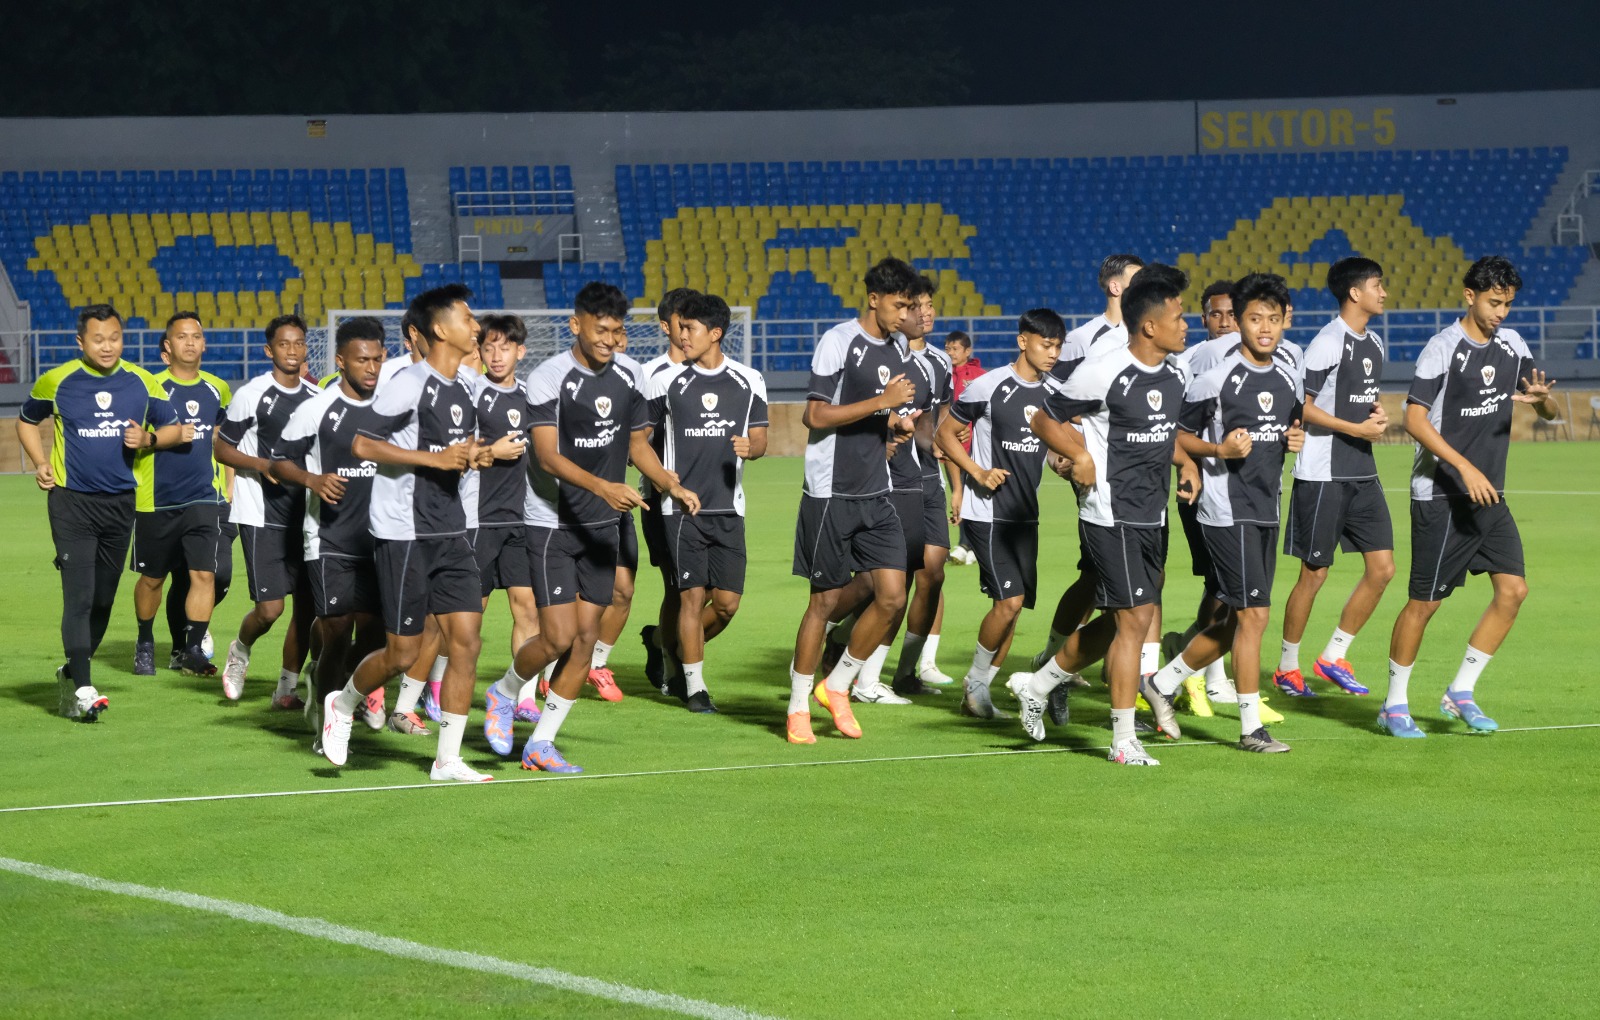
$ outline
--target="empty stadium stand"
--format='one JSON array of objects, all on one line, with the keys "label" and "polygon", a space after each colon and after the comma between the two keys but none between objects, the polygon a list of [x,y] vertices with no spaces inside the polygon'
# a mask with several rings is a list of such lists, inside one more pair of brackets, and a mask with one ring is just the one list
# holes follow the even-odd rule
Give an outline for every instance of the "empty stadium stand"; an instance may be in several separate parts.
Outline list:
[{"label": "empty stadium stand", "polygon": [[496,166],[451,167],[448,172],[449,189],[459,215],[569,215],[574,213],[572,172],[568,165]]}]

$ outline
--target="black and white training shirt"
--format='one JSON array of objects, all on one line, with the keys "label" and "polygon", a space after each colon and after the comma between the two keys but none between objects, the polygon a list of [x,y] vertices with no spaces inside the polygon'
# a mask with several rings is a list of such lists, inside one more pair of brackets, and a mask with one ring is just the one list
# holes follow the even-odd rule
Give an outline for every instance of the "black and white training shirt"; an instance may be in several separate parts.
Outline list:
[{"label": "black and white training shirt", "polygon": [[963,520],[1036,523],[1040,514],[1037,494],[1047,448],[1030,427],[1035,413],[1043,409],[1059,422],[1069,418],[1045,381],[1025,382],[1010,365],[987,372],[966,386],[951,410],[952,417],[972,429],[971,454],[978,467],[1004,469],[1011,474],[996,491],[983,488],[969,476],[963,486],[961,512]]},{"label": "black and white training shirt", "polygon": [[1128,333],[1124,323],[1113,325],[1101,314],[1068,332],[1063,341],[1058,359],[1051,370],[1052,377],[1064,383],[1084,360],[1091,356],[1127,346]]},{"label": "black and white training shirt", "polygon": [[1219,443],[1240,427],[1249,433],[1253,447],[1243,459],[1205,458],[1200,461],[1203,478],[1197,517],[1202,524],[1217,527],[1246,524],[1276,527],[1279,523],[1281,483],[1289,428],[1301,416],[1302,395],[1299,382],[1281,361],[1259,367],[1235,353],[1189,384],[1181,413],[1180,428],[1212,443]]},{"label": "black and white training shirt", "polygon": [[[556,428],[559,453],[600,480],[616,483],[625,481],[631,433],[649,427],[647,404],[628,371],[607,363],[596,373],[580,365],[569,348],[538,366],[527,379],[530,437],[538,427]],[[564,483],[546,471],[530,451],[524,517],[525,525],[548,528],[584,528],[617,524],[619,512],[590,491]]]},{"label": "black and white training shirt", "polygon": [[[804,492],[817,498],[869,498],[887,494],[892,489],[886,456],[890,414],[910,411],[909,403],[893,412],[884,409],[857,421],[834,428],[810,430],[805,456]],[[881,341],[867,336],[856,319],[834,326],[819,340],[813,356],[808,398],[841,407],[878,397],[894,377],[916,372],[910,355],[898,335]]]},{"label": "black and white training shirt", "polygon": [[[1529,377],[1536,366],[1530,350],[1517,332],[1503,326],[1489,342],[1480,344],[1467,335],[1459,320],[1431,339],[1420,354],[1407,401],[1428,409],[1428,419],[1448,444],[1482,472],[1498,492],[1503,492],[1514,397],[1522,380]],[[1458,471],[1417,445],[1411,480],[1412,499],[1465,498],[1469,495]]]},{"label": "black and white training shirt", "polygon": [[[927,473],[923,466],[923,453],[913,438],[899,444],[889,458],[891,487],[898,492],[922,492],[923,476]],[[904,345],[908,357],[906,376],[913,384],[914,392],[910,401],[898,412],[904,414],[920,410],[924,416],[932,416],[935,404],[934,397],[936,381],[927,361],[911,352],[905,338],[896,336],[896,342]]]},{"label": "black and white training shirt", "polygon": [[[316,385],[301,379],[293,389],[280,386],[269,371],[248,381],[234,394],[219,432],[222,438],[247,456],[269,458],[296,408],[322,391]],[[304,514],[304,490],[280,485],[259,476],[255,471],[241,470],[236,473],[230,521],[240,525],[278,528],[299,527]]]},{"label": "black and white training shirt", "polygon": [[[377,420],[359,433],[403,449],[439,452],[476,435],[476,414],[472,391],[472,375],[460,370],[454,378],[446,378],[425,360],[403,368],[377,390],[374,401]],[[369,524],[373,536],[387,540],[410,540],[465,535],[467,524],[461,497],[462,473],[452,470],[381,464],[373,485]]]},{"label": "black and white training shirt", "polygon": [[[522,453],[514,460],[496,460],[488,467],[476,469],[468,480],[472,495],[467,515],[470,528],[522,526],[526,499],[528,449],[525,445]],[[529,435],[527,391],[514,378],[509,386],[498,386],[485,378],[478,388],[476,399],[477,424],[480,441],[487,445],[507,436],[526,443]]]},{"label": "black and white training shirt", "polygon": [[943,483],[943,478],[931,442],[931,437],[938,424],[939,409],[952,403],[954,369],[952,361],[943,349],[925,343],[923,349],[911,349],[912,357],[919,361],[930,379],[932,390],[929,422],[920,428],[914,439],[917,444],[917,454],[924,479],[936,479]]},{"label": "black and white training shirt", "polygon": [[[758,372],[727,356],[718,368],[709,370],[681,363],[652,376],[647,393],[650,424],[662,443],[663,466],[679,475],[682,486],[698,495],[701,514],[744,514],[745,506],[742,477],[745,462],[733,452],[732,437],[748,435],[750,428],[768,426],[768,409],[764,379]],[[682,513],[682,508],[673,498],[661,497],[662,514]]]},{"label": "black and white training shirt", "polygon": [[1062,417],[1081,416],[1085,444],[1096,466],[1096,483],[1081,500],[1080,518],[1087,523],[1108,526],[1158,527],[1164,523],[1170,487],[1172,454],[1186,381],[1183,369],[1171,358],[1149,367],[1138,361],[1126,347],[1084,361],[1061,389]]},{"label": "black and white training shirt", "polygon": [[344,495],[335,503],[324,503],[314,491],[306,490],[304,522],[304,557],[308,561],[321,557],[364,558],[373,555],[373,539],[369,528],[371,495],[378,464],[355,457],[350,448],[357,432],[375,428],[381,423],[372,399],[362,401],[349,397],[336,381],[313,398],[302,403],[290,419],[272,453],[274,459],[290,460],[312,475],[335,474],[344,481]]},{"label": "black and white training shirt", "polygon": [[[1381,338],[1370,329],[1357,336],[1340,316],[1336,316],[1317,334],[1305,351],[1304,393],[1316,407],[1343,421],[1357,423],[1366,421],[1380,395],[1379,383],[1385,359],[1385,347]],[[1375,479],[1378,475],[1370,441],[1307,425],[1304,447],[1295,459],[1294,478],[1311,481],[1339,481]]]}]

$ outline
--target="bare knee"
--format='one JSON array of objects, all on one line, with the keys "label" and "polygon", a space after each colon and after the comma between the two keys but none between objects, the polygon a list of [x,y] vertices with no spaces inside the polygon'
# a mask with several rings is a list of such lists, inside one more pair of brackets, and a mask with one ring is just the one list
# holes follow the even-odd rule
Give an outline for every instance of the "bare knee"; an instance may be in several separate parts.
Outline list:
[{"label": "bare knee", "polygon": [[714,594],[712,601],[713,611],[718,621],[725,625],[733,619],[737,612],[741,601],[740,593],[719,591]]},{"label": "bare knee", "polygon": [[1525,578],[1507,575],[1497,578],[1495,589],[1495,600],[1505,607],[1514,612],[1518,609],[1525,600],[1529,590]]},{"label": "bare knee", "polygon": [[257,603],[254,611],[259,622],[264,626],[271,626],[282,616],[285,606],[283,599],[269,602]]}]

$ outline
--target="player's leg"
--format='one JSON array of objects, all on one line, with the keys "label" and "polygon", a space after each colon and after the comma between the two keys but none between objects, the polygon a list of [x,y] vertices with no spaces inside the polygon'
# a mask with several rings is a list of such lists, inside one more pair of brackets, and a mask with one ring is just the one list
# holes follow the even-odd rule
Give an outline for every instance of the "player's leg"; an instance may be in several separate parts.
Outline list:
[{"label": "player's leg", "polygon": [[[480,782],[493,778],[467,766],[461,757],[461,745],[467,727],[481,645],[482,612],[459,609],[447,612],[451,607],[442,601],[433,603],[448,661],[440,693],[441,720],[439,725],[437,747],[429,778],[438,781]],[[470,570],[462,569],[456,589],[464,598],[476,597],[476,564]]]},{"label": "player's leg", "polygon": [[1470,518],[1477,548],[1467,569],[1488,573],[1493,588],[1491,600],[1471,634],[1455,677],[1441,699],[1440,708],[1444,716],[1462,720],[1476,731],[1493,732],[1499,725],[1476,704],[1475,687],[1478,679],[1509,633],[1528,594],[1522,543],[1515,521],[1505,503],[1501,502],[1489,506],[1472,508]]},{"label": "player's leg", "polygon": [[815,743],[809,707],[816,675],[822,658],[822,648],[831,618],[851,577],[851,567],[847,550],[842,547],[848,536],[838,525],[837,505],[847,501],[823,499],[802,494],[797,515],[792,570],[795,575],[807,579],[811,587],[807,606],[798,625],[790,668],[790,697],[787,712],[787,740],[792,743]]},{"label": "player's leg", "polygon": [[[994,600],[980,623],[973,659],[963,679],[963,698],[959,708],[962,714],[984,719],[1006,718],[1007,714],[1001,712],[993,706],[991,692],[992,682],[1003,662],[1011,641],[1017,619],[1022,609],[1023,597],[1019,596]],[[984,553],[973,547],[980,564],[984,562]],[[964,541],[974,537],[969,533],[964,535]]]},{"label": "player's leg", "polygon": [[[154,619],[161,606],[165,578],[147,576],[141,573],[134,584],[134,605],[136,616],[137,633],[133,669],[133,675],[151,676],[155,674]],[[183,646],[175,644],[174,653]]]},{"label": "player's leg", "polygon": [[1409,710],[1408,683],[1427,627],[1445,598],[1463,582],[1474,548],[1457,530],[1460,522],[1469,520],[1454,513],[1448,500],[1410,501],[1412,560],[1408,584],[1408,600],[1396,617],[1391,636],[1388,685],[1384,706],[1377,719],[1378,726],[1396,737],[1423,738],[1427,734],[1417,726]]},{"label": "player's leg", "polygon": [[554,742],[587,681],[594,642],[598,636],[605,606],[588,602],[580,596],[569,608],[567,628],[572,636],[569,650],[564,652],[551,683],[540,717],[523,751],[522,765],[524,769],[566,774],[582,772],[581,767],[569,763],[555,746]]},{"label": "player's leg", "polygon": [[1306,683],[1300,666],[1299,649],[1317,596],[1327,579],[1328,565],[1315,566],[1302,560],[1296,581],[1285,603],[1280,659],[1272,680],[1276,686],[1291,697],[1302,697],[1312,693]]},{"label": "player's leg", "polygon": [[610,604],[604,611],[587,678],[605,701],[620,701],[623,695],[608,664],[611,650],[620,639],[631,613],[631,606],[635,591],[639,556],[638,539],[632,512],[624,512],[619,519],[617,564]]},{"label": "player's leg", "polygon": [[1349,649],[1355,637],[1370,618],[1395,572],[1393,530],[1380,482],[1373,480],[1340,484],[1340,530],[1338,539],[1343,548],[1358,551],[1363,555],[1363,573],[1342,610],[1338,624],[1325,648],[1313,666],[1315,675],[1349,693],[1363,695],[1369,690],[1358,681],[1349,660]]},{"label": "player's leg", "polygon": [[47,509],[55,552],[55,565],[60,573],[62,589],[61,635],[66,662],[56,673],[60,690],[60,713],[66,717],[92,723],[109,703],[92,685],[92,643],[90,617],[95,598],[99,533],[112,516],[96,498],[58,487],[47,493]]},{"label": "player's leg", "polygon": [[1094,611],[1098,585],[1098,576],[1091,558],[1084,544],[1084,532],[1081,523],[1079,527],[1080,553],[1077,577],[1062,594],[1055,608],[1046,645],[1032,660],[1035,671],[1051,660],[1070,636],[1087,621]]},{"label": "player's leg", "polygon": [[197,504],[180,510],[181,535],[178,540],[177,556],[166,563],[167,572],[186,574],[188,583],[184,603],[184,630],[182,643],[174,646],[175,659],[183,673],[207,677],[217,672],[202,648],[214,608],[216,562],[221,544],[221,506],[214,504]]},{"label": "player's leg", "polygon": [[[304,707],[298,695],[299,678],[309,658],[315,665],[316,651],[312,637],[312,625],[316,617],[304,562],[297,557],[289,564],[293,585],[288,624],[284,633],[280,674],[273,697],[275,706],[292,709]],[[381,707],[382,697],[381,688],[377,698]],[[378,715],[380,722],[384,714],[379,710]]]},{"label": "player's leg", "polygon": [[283,613],[290,586],[283,564],[274,554],[281,545],[271,528],[243,525],[239,529],[253,606],[241,619],[236,638],[230,644],[222,676],[224,695],[231,700],[238,700],[242,695],[253,646],[258,639],[269,631]]},{"label": "player's leg", "polygon": [[895,692],[902,695],[936,693],[938,687],[949,685],[954,681],[937,669],[936,655],[942,619],[945,570],[950,551],[950,540],[944,488],[937,475],[925,479],[922,506],[923,551],[922,566],[911,579],[912,595],[906,614],[906,632],[893,682]]},{"label": "player's leg", "polygon": [[[883,682],[882,676],[899,629],[906,616],[905,602],[901,608],[888,616],[877,647],[868,655],[852,686],[851,695],[856,701],[902,705],[911,703]],[[890,502],[902,537],[905,556],[902,566],[908,584],[925,566],[925,498],[923,489],[920,485],[915,489],[896,491],[890,494]]]}]

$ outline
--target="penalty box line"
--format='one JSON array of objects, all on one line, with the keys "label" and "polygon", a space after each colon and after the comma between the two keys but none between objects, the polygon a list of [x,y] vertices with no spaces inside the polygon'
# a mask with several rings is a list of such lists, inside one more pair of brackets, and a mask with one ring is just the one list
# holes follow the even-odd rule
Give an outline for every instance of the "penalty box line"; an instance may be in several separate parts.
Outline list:
[{"label": "penalty box line", "polygon": [[[1109,751],[1108,745],[1081,747],[1046,747],[920,755],[747,764],[610,773],[587,773],[569,776],[542,775],[497,779],[489,783],[420,783],[187,796],[8,807],[0,808],[0,814],[5,814],[230,801],[435,789],[490,788],[514,784],[556,782],[568,785],[579,782],[783,769],[1060,754],[1079,754]],[[1498,734],[1600,729],[1600,722],[1590,723],[1501,728]],[[1163,750],[1187,747],[1233,747],[1232,741],[1208,740],[1188,740],[1158,744]],[[1366,735],[1308,737],[1296,737],[1296,742],[1337,742],[1368,739]],[[1452,732],[1434,735],[1444,737],[1480,737],[1484,734]]]},{"label": "penalty box line", "polygon": [[251,924],[275,928],[314,939],[348,945],[389,956],[497,975],[566,992],[708,1020],[775,1020],[767,1016],[738,1008],[469,952],[441,948],[337,924],[317,918],[297,917],[252,904],[108,879],[0,856],[0,870],[48,882],[68,885],[94,892],[135,898],[231,918]]}]

